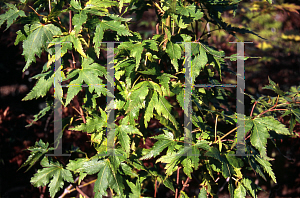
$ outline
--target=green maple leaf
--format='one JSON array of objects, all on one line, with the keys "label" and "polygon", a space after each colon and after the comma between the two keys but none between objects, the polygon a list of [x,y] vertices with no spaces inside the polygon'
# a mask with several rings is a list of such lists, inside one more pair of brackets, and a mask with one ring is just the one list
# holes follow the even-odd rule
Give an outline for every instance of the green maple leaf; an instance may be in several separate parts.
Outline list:
[{"label": "green maple leaf", "polygon": [[148,94],[149,88],[148,89],[148,84],[145,80],[144,82],[139,83],[133,87],[130,91],[129,96],[129,105],[126,111],[126,113],[127,113],[135,109],[137,110],[141,108],[145,105],[145,99]]},{"label": "green maple leaf", "polygon": [[174,116],[171,114],[171,110],[172,106],[164,97],[160,96],[158,96],[158,102],[156,106],[155,107],[156,110],[159,116],[163,116],[164,117],[172,122],[176,129],[178,129],[178,125],[176,120]]},{"label": "green maple leaf", "polygon": [[77,127],[71,128],[68,130],[81,131],[89,133],[98,132],[102,131],[102,128],[107,126],[107,117],[99,117],[98,115],[94,115],[91,117],[87,117],[86,119],[86,123],[83,123],[80,125],[75,126]]},{"label": "green maple leaf", "polygon": [[242,179],[242,183],[243,185],[252,197],[257,198],[256,190],[256,186],[254,182],[250,179],[246,177]]},{"label": "green maple leaf", "polygon": [[149,87],[150,87],[155,91],[153,92],[157,92],[159,95],[163,96],[163,92],[160,86],[158,86],[160,85],[152,81],[147,81],[149,85]]},{"label": "green maple leaf", "polygon": [[203,13],[199,10],[196,10],[196,6],[193,4],[194,5],[182,6],[183,5],[177,6],[177,8],[176,13],[180,15],[186,16],[187,17],[191,17],[195,19],[193,20],[198,20],[202,18],[203,17]]},{"label": "green maple leaf", "polygon": [[122,147],[125,151],[125,154],[126,152],[128,156],[129,155],[130,149],[130,139],[129,135],[132,134],[137,134],[141,136],[142,136],[142,134],[138,129],[131,125],[119,125],[116,130],[116,134],[118,137],[120,143]]},{"label": "green maple leaf", "polygon": [[234,198],[241,198],[246,197],[246,190],[242,184],[240,182],[238,186],[234,191]]},{"label": "green maple leaf", "polygon": [[146,49],[150,49],[151,50],[159,52],[158,51],[158,43],[154,40],[143,40],[142,42],[144,45]]},{"label": "green maple leaf", "polygon": [[203,43],[199,43],[199,45],[205,49],[206,51],[207,52],[217,58],[224,58],[225,56],[225,55],[224,51],[218,51],[214,49]]},{"label": "green maple leaf", "polygon": [[3,14],[1,15],[0,16],[0,28],[5,21],[6,21],[7,25],[6,30],[5,28],[5,32],[13,23],[18,17],[26,17],[25,12],[21,10],[18,10],[16,6],[12,4],[5,3],[9,8],[9,10]]},{"label": "green maple leaf", "polygon": [[122,170],[118,172],[122,172],[126,175],[128,175],[134,177],[138,177],[138,175],[135,170],[132,169],[131,166],[130,166],[123,162],[121,162],[121,168]]},{"label": "green maple leaf", "polygon": [[131,190],[130,197],[135,198],[140,198],[141,196],[141,192],[142,188],[141,190],[142,184],[141,186],[140,180],[144,180],[142,179],[137,179],[136,183],[135,184],[127,180],[126,181]]},{"label": "green maple leaf", "polygon": [[[85,158],[78,158],[74,160],[70,160],[68,164],[67,165],[67,169],[74,172],[79,173],[84,170],[85,170],[85,166],[84,168],[85,163],[89,160]],[[90,170],[90,166],[88,169]]]},{"label": "green maple leaf", "polygon": [[[21,30],[19,30],[15,33],[17,33],[16,41],[15,39],[14,45],[18,45],[19,42],[26,40],[27,35],[30,33],[30,24],[25,24],[24,27],[23,31]],[[22,33],[24,32],[25,34]]]},{"label": "green maple leaf", "polygon": [[118,35],[123,36],[132,36],[132,35],[126,27],[121,23],[121,19],[119,20],[114,20],[115,18],[114,19],[107,17],[101,21],[96,25],[96,29],[94,38],[93,40],[95,51],[98,57],[99,57],[101,43],[103,38],[104,32],[104,31],[109,30],[116,31]]},{"label": "green maple leaf", "polygon": [[142,160],[149,159],[157,156],[166,148],[171,146],[175,143],[174,138],[172,133],[166,131],[165,133],[158,136],[151,137],[159,140],[149,149],[147,149],[147,153],[141,158],[139,159]]},{"label": "green maple leaf", "polygon": [[[143,47],[145,44],[145,42],[131,43],[133,42],[122,42],[118,47],[119,50],[124,52],[135,59],[135,70],[136,72],[139,66],[140,62],[144,47]],[[142,71],[140,72],[144,72],[146,71]]]},{"label": "green maple leaf", "polygon": [[261,158],[263,157],[256,156],[255,158],[258,163],[262,166],[265,172],[267,172],[274,182],[277,183],[275,175],[271,167],[271,163],[265,159]]},{"label": "green maple leaf", "polygon": [[142,53],[144,48],[143,49],[144,44],[142,43],[136,43],[135,45],[134,43],[130,51],[130,56],[135,58],[136,60],[136,65],[135,70],[136,72],[138,68],[140,63]]},{"label": "green maple leaf", "polygon": [[34,115],[34,120],[29,124],[24,127],[29,127],[31,126],[37,121],[44,116],[45,116],[48,111],[51,110],[51,104],[48,103],[46,107],[41,110],[38,114]]},{"label": "green maple leaf", "polygon": [[199,166],[199,158],[200,154],[199,147],[200,149],[209,150],[210,148],[209,143],[207,141],[203,140],[200,141],[195,144],[196,145],[191,146],[189,151],[188,152],[188,157],[191,161],[192,165],[193,166],[195,170],[197,170]]},{"label": "green maple leaf", "polygon": [[35,98],[44,97],[51,87],[53,85],[54,81],[54,72],[55,71],[51,70],[45,73],[41,74],[40,74],[34,77],[39,78],[36,84],[32,90],[27,94],[25,98],[22,99],[22,101],[31,100]]},{"label": "green maple leaf", "polygon": [[182,15],[187,16],[191,16],[189,15],[195,13],[196,7],[195,5],[189,5],[187,6],[178,6],[177,9],[176,13]]},{"label": "green maple leaf", "polygon": [[70,34],[66,33],[65,33],[61,36],[53,39],[53,43],[50,43],[48,46],[48,48],[49,48],[54,45],[55,45],[54,43],[61,43],[61,57],[65,55],[67,52],[67,51],[72,49],[72,43],[75,49],[79,54],[85,58],[87,58],[87,57],[83,49],[82,42],[82,41],[85,42],[83,39],[83,38],[78,37],[81,35],[76,35],[74,31],[73,30]]},{"label": "green maple leaf", "polygon": [[71,172],[69,170],[65,169],[57,162],[49,163],[47,157],[46,158],[45,156],[41,162],[43,169],[38,170],[38,172],[32,177],[30,182],[36,187],[44,186],[48,184],[49,182],[49,185],[47,185],[51,188],[49,189],[51,198],[52,196],[53,198],[58,191],[58,190],[63,187],[64,181],[75,183],[74,182]]},{"label": "green maple leaf", "polygon": [[[182,161],[187,158],[182,159],[184,156],[188,154],[191,148],[192,147],[188,147],[180,146],[178,152],[173,152],[163,156],[156,161],[157,162],[155,163],[160,162],[168,164],[165,167],[166,171],[166,175],[168,176],[172,175],[173,172],[176,171],[176,167],[174,167]],[[187,173],[189,174],[190,169],[186,169]],[[180,160],[181,158],[182,160]],[[189,163],[188,161],[187,163]]]},{"label": "green maple leaf", "polygon": [[198,195],[198,198],[207,198],[207,193],[204,187],[202,187]]},{"label": "green maple leaf", "polygon": [[259,121],[260,123],[264,125],[267,129],[275,131],[278,134],[289,135],[291,134],[287,128],[286,128],[284,124],[283,124],[277,120],[274,119],[276,118],[269,116],[265,116],[267,117],[262,117]]},{"label": "green maple leaf", "polygon": [[266,181],[266,178],[260,166],[257,162],[256,156],[260,154],[252,147],[248,145],[246,147],[247,152],[253,154],[248,156],[248,162],[252,169],[257,173]]},{"label": "green maple leaf", "polygon": [[103,160],[98,160],[97,158],[93,158],[95,159],[92,159],[83,163],[82,168],[84,171],[85,172],[91,175],[99,172],[104,165],[105,165],[105,161]]},{"label": "green maple leaf", "polygon": [[89,85],[88,89],[90,93],[96,92],[98,96],[105,95],[106,95],[107,91],[105,87],[102,83],[102,80],[97,76],[102,76],[106,75],[106,68],[96,63],[94,63],[93,59],[89,57],[86,58],[83,58],[82,67],[83,68],[74,70],[68,74],[67,79],[68,79],[72,78],[76,76],[78,78],[76,78],[70,82],[70,85],[75,85],[68,88],[66,102],[65,106],[66,104],[67,106],[77,93],[83,88],[81,86],[84,82]]},{"label": "green maple leaf", "polygon": [[186,158],[182,161],[183,169],[184,173],[190,178],[192,178],[191,173],[193,172],[193,168],[191,160],[187,158]]},{"label": "green maple leaf", "polygon": [[192,69],[191,67],[192,72],[191,74],[192,78],[192,82],[194,82],[196,78],[199,74],[201,70],[202,69],[203,69],[206,64],[207,64],[208,60],[206,52],[204,48],[200,46],[199,45],[200,50],[200,54],[196,55],[196,56],[192,62]]},{"label": "green maple leaf", "polygon": [[180,93],[176,95],[176,97],[177,101],[180,106],[180,107],[184,108],[184,96],[185,90],[183,89],[180,90],[182,91],[178,92]]},{"label": "green maple leaf", "polygon": [[71,0],[70,5],[77,10],[81,10],[82,9],[80,1],[75,0]]},{"label": "green maple leaf", "polygon": [[107,196],[107,191],[106,193],[107,188],[112,188],[121,198],[123,195],[123,188],[124,190],[123,180],[121,176],[115,172],[110,160],[106,159],[105,158],[104,163],[102,163],[99,167],[100,171],[99,171],[97,180],[96,181],[94,186],[95,198],[102,198],[102,196]]},{"label": "green maple leaf", "polygon": [[271,137],[270,136],[267,129],[264,124],[260,124],[262,123],[260,122],[264,120],[260,118],[257,118],[253,120],[253,126],[251,134],[250,139],[251,144],[259,150],[261,155],[264,156],[266,156],[266,150],[267,138]]},{"label": "green maple leaf", "polygon": [[148,126],[148,123],[154,115],[153,112],[155,106],[158,102],[158,97],[157,92],[154,92],[152,97],[151,97],[150,101],[147,106],[144,116],[144,120],[145,128],[149,127]]},{"label": "green maple leaf", "polygon": [[168,150],[167,155],[165,155],[159,158],[156,162],[162,162],[167,164],[165,168],[166,170],[166,175],[170,175],[176,170],[175,167],[180,161],[183,166],[189,166],[184,169],[184,172],[189,176],[191,176],[191,174],[194,170],[198,169],[199,163],[199,157],[200,155],[199,148],[206,150],[207,150],[211,149],[207,141],[202,141],[192,146],[186,146],[178,145],[178,144],[174,147],[179,147],[179,148],[178,152],[174,152],[174,149],[171,145],[172,150]]},{"label": "green maple leaf", "polygon": [[86,8],[98,8],[96,9],[102,8],[106,8],[114,6],[117,6],[118,5],[117,2],[108,0],[100,0],[102,1],[96,0],[89,0],[86,4]]},{"label": "green maple leaf", "polygon": [[[177,78],[177,77],[170,74],[164,73],[160,76],[156,78],[159,80],[161,87],[162,91],[163,89],[164,96],[170,96],[170,88],[169,83],[170,85],[170,79],[173,78]],[[160,95],[162,95],[161,93]]]},{"label": "green maple leaf", "polygon": [[231,164],[230,165],[228,161],[225,157],[221,156],[221,155],[218,149],[214,147],[211,147],[209,151],[205,153],[205,156],[208,156],[213,158],[216,159],[221,162],[222,173],[225,179],[226,178],[230,177],[234,174],[234,170]]},{"label": "green maple leaf", "polygon": [[35,146],[29,148],[26,150],[30,150],[31,152],[30,156],[28,158],[24,163],[18,170],[25,166],[29,165],[29,166],[25,172],[27,172],[42,156],[50,150],[53,150],[53,148],[48,148],[49,144],[50,143],[46,143],[46,145],[41,139],[40,141],[35,143]]},{"label": "green maple leaf", "polygon": [[76,13],[72,19],[72,23],[74,26],[75,34],[77,35],[80,31],[82,27],[83,24],[86,23],[87,19],[87,15],[85,11],[80,11],[77,15]]},{"label": "green maple leaf", "polygon": [[179,45],[180,44],[173,43],[169,41],[166,46],[166,52],[169,56],[171,60],[171,62],[173,65],[176,71],[177,73],[178,71],[178,59],[182,58],[181,57],[181,49]]},{"label": "green maple leaf", "polygon": [[23,55],[25,56],[26,64],[24,68],[23,69],[23,73],[31,64],[31,63],[36,61],[35,55],[40,56],[42,52],[42,50],[46,48],[48,44],[45,42],[49,42],[52,41],[52,37],[56,35],[60,35],[62,33],[60,29],[54,25],[53,24],[49,24],[45,25],[40,23],[36,23],[31,25],[30,30],[31,32],[27,38],[23,43]]}]

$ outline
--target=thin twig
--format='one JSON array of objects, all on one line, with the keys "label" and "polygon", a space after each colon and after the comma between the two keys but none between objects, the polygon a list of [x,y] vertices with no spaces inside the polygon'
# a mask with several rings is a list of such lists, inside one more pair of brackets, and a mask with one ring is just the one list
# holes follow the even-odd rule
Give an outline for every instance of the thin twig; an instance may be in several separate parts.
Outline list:
[{"label": "thin twig", "polygon": [[252,108],[250,115],[250,117],[252,117],[253,111],[255,106],[257,102],[256,100]]},{"label": "thin twig", "polygon": [[88,185],[93,183],[96,182],[97,179],[93,179],[95,180],[91,180],[90,182],[80,185],[79,184],[79,188],[81,188]]},{"label": "thin twig", "polygon": [[51,0],[48,1],[49,5],[49,13],[51,13]]},{"label": "thin twig", "polygon": [[[181,190],[182,191],[184,191],[185,187],[188,187],[190,185],[186,183],[190,182],[189,181],[189,179],[190,181],[189,176],[183,184],[183,186]],[[180,195],[179,193],[179,198],[180,198],[181,193]]]},{"label": "thin twig", "polygon": [[76,189],[83,197],[88,198],[90,198],[77,186],[76,185]]},{"label": "thin twig", "polygon": [[133,88],[134,86],[138,80],[141,76],[141,74],[135,81],[132,86]]},{"label": "thin twig", "polygon": [[[65,189],[63,193],[59,198],[62,198],[66,195],[72,192],[71,189],[73,185],[71,184],[66,188]],[[78,180],[80,178],[78,177],[77,177],[74,181],[75,184]]]},{"label": "thin twig", "polygon": [[54,112],[53,110],[47,119],[45,124],[44,131],[45,133],[47,130],[47,128],[49,124],[50,120],[51,119]]},{"label": "thin twig", "polygon": [[238,127],[236,127],[230,131],[220,138],[220,140],[221,140],[231,133],[238,129],[239,125]]},{"label": "thin twig", "polygon": [[[78,188],[82,188],[83,187],[91,184],[95,182],[96,182],[97,179],[93,180],[92,180],[89,182],[78,186]],[[68,190],[68,192],[67,193],[63,192],[66,194],[64,194],[58,198],[63,198],[65,195],[70,193],[76,190],[76,188],[75,188]],[[72,183],[70,186],[72,187]]]},{"label": "thin twig", "polygon": [[215,126],[215,143],[217,140],[217,127],[218,115],[216,115]]},{"label": "thin twig", "polygon": [[157,177],[155,180],[155,187],[154,191],[155,189],[154,194],[154,198],[156,198],[157,188]]},{"label": "thin twig", "polygon": [[80,114],[82,118],[84,123],[86,123],[86,119],[85,119],[83,111],[81,107],[79,105],[80,110]]},{"label": "thin twig", "polygon": [[159,23],[157,23],[156,26],[156,34],[159,34]]},{"label": "thin twig", "polygon": [[75,111],[76,109],[76,111],[80,116],[81,112],[80,114],[79,110],[77,110],[73,105],[72,107]]},{"label": "thin twig", "polygon": [[218,191],[217,195],[223,190],[225,186],[229,181],[230,177],[228,177],[225,182],[222,186]]},{"label": "thin twig", "polygon": [[75,63],[76,64],[75,58],[73,53],[73,49],[72,48],[71,53],[73,62],[72,66],[75,70],[75,65],[76,67]]},{"label": "thin twig", "polygon": [[172,33],[173,36],[174,34],[175,22],[174,18],[173,20]]},{"label": "thin twig", "polygon": [[72,12],[70,9],[69,14],[69,33],[71,33],[72,29]]},{"label": "thin twig", "polygon": [[43,16],[45,15],[41,15],[36,12],[36,10],[29,5],[27,6],[32,9],[35,13],[35,14],[39,16]]},{"label": "thin twig", "polygon": [[198,38],[199,30],[198,25],[198,21],[196,21],[195,24],[195,29],[196,33],[195,31],[196,35],[196,38]]},{"label": "thin twig", "polygon": [[177,187],[175,193],[175,198],[179,197],[178,196],[178,192],[179,182],[179,176],[180,168],[182,167],[178,167],[177,172],[177,181],[176,179]]}]

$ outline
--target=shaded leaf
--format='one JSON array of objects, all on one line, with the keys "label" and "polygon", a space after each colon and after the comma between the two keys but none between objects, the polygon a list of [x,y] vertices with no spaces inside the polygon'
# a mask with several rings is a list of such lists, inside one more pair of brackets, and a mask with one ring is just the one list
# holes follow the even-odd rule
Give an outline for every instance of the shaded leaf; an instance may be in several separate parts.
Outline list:
[{"label": "shaded leaf", "polygon": [[5,21],[6,21],[7,25],[6,30],[5,28],[5,32],[14,22],[18,17],[26,17],[25,12],[22,10],[18,10],[16,6],[15,5],[6,3],[6,4],[9,8],[9,10],[4,13],[5,14],[0,15],[0,28]]},{"label": "shaded leaf", "polygon": [[49,24],[45,25],[40,23],[36,23],[31,25],[30,30],[31,32],[27,38],[23,43],[23,51],[22,55],[24,55],[25,56],[26,64],[24,68],[23,69],[23,73],[31,64],[31,63],[36,61],[36,60],[35,56],[36,54],[39,58],[41,54],[43,49],[45,49],[47,45],[46,42],[48,42],[52,41],[52,37],[56,35],[60,35],[62,33],[60,29],[54,25],[53,24]]}]

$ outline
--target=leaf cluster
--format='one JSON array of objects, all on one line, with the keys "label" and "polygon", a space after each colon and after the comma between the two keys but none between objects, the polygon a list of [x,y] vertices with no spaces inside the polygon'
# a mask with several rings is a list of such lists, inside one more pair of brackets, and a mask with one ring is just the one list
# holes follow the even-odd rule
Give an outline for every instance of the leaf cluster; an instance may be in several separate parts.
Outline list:
[{"label": "leaf cluster", "polygon": [[[239,33],[255,34],[249,30],[231,26],[222,19],[222,13],[228,10],[236,11],[239,0],[181,1],[168,0],[154,1],[123,0],[117,1],[80,0],[62,1],[58,0],[54,1],[39,0],[32,4],[28,1],[20,1],[18,5],[7,4],[8,11],[0,16],[0,26],[6,21],[8,27],[14,22],[23,23],[24,27],[17,32],[16,45],[22,41],[23,53],[26,62],[23,71],[27,70],[43,52],[47,52],[49,58],[41,73],[34,77],[37,81],[35,86],[23,100],[30,100],[45,96],[54,83],[55,76],[61,71],[62,80],[69,85],[62,92],[62,84],[55,84],[56,95],[65,107],[71,106],[75,96],[82,98],[81,111],[77,110],[79,116],[73,115],[68,130],[89,134],[91,143],[97,154],[83,158],[70,159],[65,166],[49,157],[44,157],[52,148],[41,140],[28,150],[32,153],[22,167],[27,166],[31,167],[41,159],[42,168],[32,177],[31,182],[36,187],[48,185],[51,197],[55,196],[66,182],[78,187],[87,175],[98,175],[94,187],[95,197],[107,196],[109,191],[116,197],[145,197],[154,195],[149,189],[149,185],[164,185],[175,193],[180,187],[174,179],[178,176],[198,179],[200,191],[198,197],[217,196],[218,192],[215,184],[218,180],[228,182],[228,187],[231,197],[245,197],[247,194],[255,198],[260,189],[247,174],[250,169],[266,180],[266,173],[276,184],[276,178],[266,151],[268,139],[273,139],[281,135],[293,135],[293,126],[300,121],[299,98],[299,87],[292,87],[289,92],[284,92],[270,79],[270,84],[265,87],[274,91],[278,97],[263,96],[257,99],[250,95],[254,105],[250,115],[243,117],[245,136],[244,146],[247,156],[235,156],[237,138],[234,134],[238,116],[232,109],[232,104],[229,99],[235,95],[221,87],[212,87],[208,89],[192,87],[191,98],[186,98],[186,91],[188,84],[194,85],[204,80],[209,84],[220,85],[225,71],[229,71],[225,62],[225,53],[216,49],[204,40],[204,34],[199,36],[196,23],[211,23],[235,36]],[[136,19],[141,18],[148,9],[155,9],[158,18],[157,33],[148,39],[143,39],[141,34],[130,29],[133,20],[125,16],[136,12]],[[54,63],[56,59],[55,43],[61,43],[61,70],[55,71]],[[184,115],[191,114],[192,132],[184,127],[185,121],[175,109],[184,109]],[[291,116],[289,129],[277,120],[274,112],[280,113],[284,116]],[[106,56],[111,49],[107,49],[102,45],[111,41],[118,42],[113,50],[114,60]],[[49,104],[35,116],[35,122],[53,108],[53,103]],[[163,126],[154,131],[149,129],[149,122],[154,119],[158,120]],[[116,117],[124,117],[117,123],[107,123],[113,109]],[[107,71],[110,64],[114,65],[114,80]],[[234,129],[228,132],[217,124],[228,124]],[[99,101],[112,97],[114,103],[105,105]],[[155,142],[151,148],[141,147],[148,140]],[[108,84],[114,85],[114,94],[108,91]],[[29,7],[32,11],[29,15],[24,12],[25,7]],[[154,166],[146,166],[145,160],[153,162]],[[189,102],[193,111],[185,111]],[[182,189],[179,195],[189,197]],[[186,71],[190,72],[190,79],[185,78]],[[237,60],[238,56],[230,56],[231,61]],[[62,21],[71,16],[69,23]],[[185,68],[190,63],[191,69]],[[109,134],[107,129],[114,129]],[[70,56],[74,62],[69,63]],[[88,88],[82,89],[85,83]],[[109,147],[112,140],[113,148]],[[213,77],[218,73],[218,79]],[[42,10],[45,6],[50,8]]]}]

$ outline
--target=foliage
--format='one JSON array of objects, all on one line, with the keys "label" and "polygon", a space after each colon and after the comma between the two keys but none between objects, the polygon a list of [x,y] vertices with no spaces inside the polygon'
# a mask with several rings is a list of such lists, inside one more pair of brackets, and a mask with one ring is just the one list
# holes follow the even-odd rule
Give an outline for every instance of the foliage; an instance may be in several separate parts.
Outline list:
[{"label": "foliage", "polygon": [[[23,166],[32,167],[40,158],[42,168],[32,177],[31,182],[35,187],[48,185],[51,197],[55,196],[65,183],[72,183],[76,189],[87,175],[98,174],[94,187],[95,197],[107,196],[109,191],[115,197],[134,197],[157,196],[149,190],[146,184],[164,185],[178,196],[178,188],[181,196],[188,197],[175,180],[176,175],[182,179],[186,176],[190,179],[195,178],[201,181],[199,185],[200,191],[198,197],[217,196],[219,190],[215,188],[215,183],[226,180],[231,197],[243,197],[247,194],[255,198],[260,188],[247,176],[250,168],[266,180],[269,176],[276,184],[276,177],[271,166],[271,158],[266,155],[268,139],[274,140],[280,135],[293,135],[293,128],[296,122],[300,122],[299,97],[300,87],[293,87],[287,92],[282,91],[276,83],[269,79],[270,84],[265,87],[275,92],[277,97],[263,96],[256,99],[250,96],[254,104],[250,114],[245,117],[245,148],[246,156],[234,156],[237,137],[233,135],[237,119],[229,99],[233,94],[229,91],[216,87],[206,88],[193,88],[192,96],[193,108],[192,120],[194,128],[191,134],[191,143],[186,145],[182,118],[176,113],[175,108],[184,108],[184,99],[185,63],[188,58],[184,56],[185,48],[183,42],[198,41],[191,44],[192,84],[198,84],[204,80],[211,84],[220,84],[224,71],[228,71],[224,51],[219,51],[197,36],[199,30],[195,28],[200,23],[210,23],[236,37],[236,33],[258,35],[248,29],[235,27],[223,20],[222,13],[229,10],[236,11],[239,1],[180,1],[162,0],[158,2],[152,1],[123,0],[117,1],[76,0],[66,1],[51,1],[41,0],[34,3],[24,0],[15,5],[7,4],[7,12],[0,16],[0,24],[7,23],[7,28],[14,22],[24,24],[24,28],[17,32],[16,44],[23,42],[23,53],[26,63],[23,71],[27,70],[44,51],[48,53],[49,61],[45,64],[41,73],[34,77],[38,80],[35,86],[23,100],[30,100],[45,96],[53,84],[55,75],[54,64],[55,57],[54,42],[64,42],[61,47],[62,67],[62,80],[70,84],[62,98],[63,105],[74,107],[72,102],[75,96],[83,99],[78,116],[74,115],[64,127],[69,126],[69,130],[90,134],[91,140],[97,154],[83,158],[69,159],[66,165],[56,157],[45,156],[52,148],[41,140],[30,148],[31,154]],[[115,146],[113,155],[107,155],[107,140],[106,133],[109,108],[104,106],[101,101],[106,95],[112,96],[104,86],[110,80],[107,73],[106,58],[106,49],[99,42],[120,42],[114,50],[115,88],[115,117],[124,116],[115,127]],[[138,33],[131,30],[131,18],[124,18],[133,12],[139,20],[148,9],[155,9],[158,19],[157,33],[147,40]],[[157,129],[154,134],[148,128],[148,124],[151,119],[157,119],[165,127]],[[279,122],[275,113],[291,117],[289,128]],[[48,102],[48,106],[35,116],[35,120],[41,119],[54,105]],[[147,150],[140,145],[148,139],[155,139],[154,145]],[[228,132],[223,127],[218,127],[218,123],[228,125],[233,129]],[[83,91],[81,86],[83,82],[89,85],[94,85]],[[70,26],[62,22],[71,14]],[[144,160],[152,161],[155,166],[147,166]],[[24,13],[25,8],[31,8],[29,15]],[[72,54],[73,63],[67,61]],[[218,74],[219,80],[214,79],[214,74]],[[74,63],[80,61],[80,68]],[[176,102],[171,104],[170,98]],[[232,56],[231,60],[238,59]]]}]

